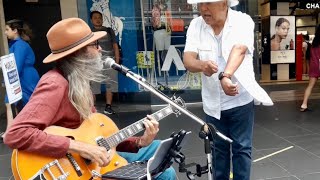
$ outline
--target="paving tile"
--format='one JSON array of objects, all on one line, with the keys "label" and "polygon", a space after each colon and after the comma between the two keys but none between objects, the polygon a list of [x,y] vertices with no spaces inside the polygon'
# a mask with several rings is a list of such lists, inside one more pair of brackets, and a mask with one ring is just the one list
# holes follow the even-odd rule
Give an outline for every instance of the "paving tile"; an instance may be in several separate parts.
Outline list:
[{"label": "paving tile", "polygon": [[[296,176],[313,173],[316,172],[320,172],[320,158],[310,153],[309,153],[302,149],[298,147],[295,147],[291,149],[282,153],[277,154],[269,158],[271,159],[271,160],[281,167],[285,169],[291,174]],[[266,154],[270,154],[277,151],[278,150],[268,150],[260,153]]]},{"label": "paving tile", "polygon": [[256,179],[259,180],[302,180],[297,178],[298,177],[292,176],[288,176],[290,177],[277,177],[265,179]]},{"label": "paving tile", "polygon": [[[302,128],[306,129],[311,132],[315,134],[320,134],[320,123],[318,122],[313,121],[309,120],[306,122],[301,122],[298,124],[299,123],[295,123]],[[314,117],[318,117],[320,116],[316,116]]]},{"label": "paving tile", "polygon": [[[250,178],[251,180],[266,179],[277,177],[285,177],[290,176],[290,173],[288,172],[283,168],[279,166],[270,160],[270,159],[267,158],[256,162],[254,162],[252,163],[251,172],[251,176]],[[252,156],[252,160],[256,160],[257,159],[266,156],[261,151],[257,151],[254,147],[253,149]]]},{"label": "paving tile", "polygon": [[253,147],[258,150],[268,149],[279,148],[285,148],[292,145],[291,143],[282,138],[271,132],[267,129],[258,125],[255,125],[254,128],[253,143]]},{"label": "paving tile", "polygon": [[9,177],[0,177],[0,180],[14,180],[13,176]]},{"label": "paving tile", "polygon": [[[300,135],[314,134],[315,132],[307,128],[305,128],[300,124],[304,124],[298,121],[301,114],[300,112],[295,113],[297,114],[292,113],[292,109],[287,112],[287,110],[283,110],[280,108],[276,108],[278,112],[264,112],[266,113],[261,112],[261,114],[257,117],[255,118],[257,119],[256,124],[261,126],[275,134],[281,137],[299,136]],[[272,115],[266,115],[269,113],[274,114]],[[267,114],[265,115],[266,117],[265,118],[263,114]],[[286,106],[284,103],[282,106]],[[281,105],[282,104],[278,105],[280,107]]]},{"label": "paving tile", "polygon": [[0,143],[0,157],[6,155],[13,153],[12,152],[12,150],[6,145],[2,143]]},{"label": "paving tile", "polygon": [[0,156],[0,166],[1,164],[0,173],[0,178],[6,178],[7,180],[12,176],[11,165],[10,166],[11,162],[11,155],[9,154],[10,155]]},{"label": "paving tile", "polygon": [[297,177],[301,180],[319,180],[320,178],[320,172],[316,173],[308,174],[305,175],[299,176]]},{"label": "paving tile", "polygon": [[284,169],[285,168],[280,167],[269,159],[265,159],[255,163],[252,163],[252,169],[251,178],[249,178],[253,180],[258,179],[268,179],[276,177],[286,177],[290,175],[291,174]]},{"label": "paving tile", "polygon": [[299,146],[300,146],[300,148],[312,153],[320,157],[320,136],[319,134],[315,134],[313,135],[300,136],[294,137],[290,137],[286,138],[286,139],[294,144],[294,145]]}]

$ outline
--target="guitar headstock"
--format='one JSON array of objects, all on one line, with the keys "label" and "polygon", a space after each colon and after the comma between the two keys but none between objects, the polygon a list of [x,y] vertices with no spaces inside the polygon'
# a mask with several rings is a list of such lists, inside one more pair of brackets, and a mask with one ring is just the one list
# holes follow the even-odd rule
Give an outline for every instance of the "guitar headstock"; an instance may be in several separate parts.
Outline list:
[{"label": "guitar headstock", "polygon": [[[176,96],[173,96],[171,99],[177,104],[184,109],[186,109],[185,101],[180,97],[177,98]],[[174,114],[178,117],[180,114],[181,116],[181,114],[180,110],[176,108],[171,105],[170,106]]]}]

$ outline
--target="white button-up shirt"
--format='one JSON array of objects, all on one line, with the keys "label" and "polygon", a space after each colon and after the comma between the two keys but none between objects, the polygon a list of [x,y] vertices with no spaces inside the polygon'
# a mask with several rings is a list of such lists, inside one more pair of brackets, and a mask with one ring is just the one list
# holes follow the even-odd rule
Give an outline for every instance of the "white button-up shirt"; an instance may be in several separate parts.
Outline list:
[{"label": "white button-up shirt", "polygon": [[[255,79],[252,60],[254,48],[254,23],[249,15],[236,11],[229,8],[227,20],[222,31],[222,39],[220,43],[215,39],[214,31],[211,26],[206,24],[201,16],[192,20],[188,29],[186,43],[184,52],[196,52],[200,60],[207,60],[218,61],[218,59],[223,59],[226,64],[230,53],[235,44],[239,44],[246,45],[248,50],[242,63],[236,71],[235,71],[233,80],[236,80],[244,90],[237,95],[240,99],[241,93],[249,93],[254,99],[256,103],[262,103],[265,105],[273,105],[272,101],[268,95],[258,84]],[[239,102],[239,99],[235,98],[227,102],[229,105],[221,104],[223,101],[220,94],[222,92],[220,82],[218,79],[218,73],[213,74],[211,77],[205,76],[202,72],[202,92],[203,108],[205,113],[220,120],[221,109],[221,107],[235,107],[245,105]],[[245,102],[253,98],[247,96],[245,100],[241,100],[240,102]],[[219,71],[224,71],[220,66]],[[232,106],[229,106],[233,103],[237,103]]]}]

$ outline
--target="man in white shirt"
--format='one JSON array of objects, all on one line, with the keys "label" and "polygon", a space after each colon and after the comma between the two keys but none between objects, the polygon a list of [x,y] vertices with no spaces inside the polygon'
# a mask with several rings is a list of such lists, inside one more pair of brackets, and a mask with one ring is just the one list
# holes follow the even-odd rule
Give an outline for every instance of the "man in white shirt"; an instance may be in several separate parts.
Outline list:
[{"label": "man in white shirt", "polygon": [[[249,180],[250,176],[252,143],[252,138],[254,118],[254,103],[261,103],[265,105],[273,105],[272,101],[268,95],[258,84],[255,79],[253,68],[254,34],[254,23],[249,15],[228,8],[235,6],[239,3],[238,0],[187,0],[192,4],[197,3],[201,16],[192,20],[188,29],[184,57],[184,64],[187,69],[192,72],[202,72],[202,96],[204,112],[207,114],[206,121],[215,125],[219,131],[229,137],[234,141],[231,146],[232,151],[233,180]],[[230,166],[230,145],[221,139],[217,138],[215,142],[215,153],[213,159],[215,170],[215,179],[220,180],[229,180]]]}]

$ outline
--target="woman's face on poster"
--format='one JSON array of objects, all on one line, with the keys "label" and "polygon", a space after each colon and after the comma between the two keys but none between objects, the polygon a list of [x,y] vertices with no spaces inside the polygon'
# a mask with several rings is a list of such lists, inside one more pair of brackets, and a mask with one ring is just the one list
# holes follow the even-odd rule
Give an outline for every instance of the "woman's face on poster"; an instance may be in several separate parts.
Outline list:
[{"label": "woman's face on poster", "polygon": [[282,39],[286,39],[287,36],[290,28],[290,24],[287,22],[283,22],[281,25],[276,27],[276,34]]}]

